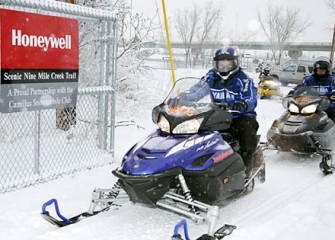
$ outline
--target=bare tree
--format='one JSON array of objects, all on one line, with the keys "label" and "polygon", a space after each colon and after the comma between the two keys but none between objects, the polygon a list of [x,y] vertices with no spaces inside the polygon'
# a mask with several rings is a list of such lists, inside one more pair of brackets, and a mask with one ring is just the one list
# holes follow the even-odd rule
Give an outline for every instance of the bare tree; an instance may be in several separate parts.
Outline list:
[{"label": "bare tree", "polygon": [[298,36],[311,24],[307,17],[303,18],[300,13],[300,9],[295,9],[278,5],[274,5],[269,1],[264,13],[258,12],[258,19],[262,29],[269,41],[272,46],[272,56],[276,63],[279,65],[284,51],[284,47],[289,45],[291,42],[295,41]]},{"label": "bare tree", "polygon": [[194,4],[193,5],[192,9],[186,8],[183,10],[178,10],[176,14],[175,23],[175,25],[177,32],[181,38],[183,42],[186,55],[186,67],[191,65],[191,46],[195,37],[199,30],[200,20],[200,16],[201,10],[196,6],[198,5]]},{"label": "bare tree", "polygon": [[124,0],[121,0],[121,5],[120,3],[118,7],[119,15],[119,45],[120,51],[117,58],[121,58],[125,54],[130,51],[134,50],[138,50],[147,42],[154,41],[153,36],[155,34],[151,34],[162,27],[158,22],[158,9],[153,17],[148,17],[143,15],[143,13],[134,13],[133,15],[129,8],[124,2]]},{"label": "bare tree", "polygon": [[[116,10],[118,14],[118,30],[119,48],[118,59],[125,55],[126,53],[131,51],[137,49],[141,48],[145,43],[149,41],[154,41],[149,37],[155,35],[151,34],[162,27],[158,22],[158,11],[156,11],[155,15],[151,17],[145,16],[141,13],[133,12],[130,7],[125,0],[117,0],[112,3],[108,0],[77,0],[78,4],[89,7],[96,8],[112,10]],[[87,35],[92,35],[92,32],[98,33],[99,29],[92,27],[83,32]],[[81,27],[85,27],[82,24]],[[84,39],[83,37],[80,39]]]},{"label": "bare tree", "polygon": [[327,0],[326,4],[333,10],[333,13],[335,13],[335,0]]},{"label": "bare tree", "polygon": [[[143,66],[144,58],[156,51],[156,47],[150,48],[146,47],[146,43],[151,42],[158,40],[154,38],[159,34],[153,34],[162,27],[158,22],[158,12],[153,16],[145,16],[141,13],[136,12],[132,10],[125,0],[117,0],[113,1],[107,0],[77,0],[78,4],[88,7],[97,8],[108,10],[112,10],[117,13],[118,23],[118,50],[117,57],[118,71],[117,71],[119,82],[118,87],[126,92],[130,87],[136,89],[136,72],[140,70]],[[101,48],[99,35],[101,31],[99,23],[84,21],[80,21],[80,46],[85,47],[85,51],[81,51],[81,55],[85,55],[84,59],[99,59],[100,48]],[[97,69],[96,67],[92,66],[91,61],[87,61],[80,64],[86,68],[89,76],[94,76]],[[88,77],[90,85],[93,84],[92,77]]]},{"label": "bare tree", "polygon": [[[202,7],[194,3],[192,8],[186,8],[182,10],[177,11],[175,16],[175,20],[174,25],[177,31],[178,35],[181,39],[183,43],[185,52],[185,59],[186,67],[190,66],[194,67],[197,63],[199,63],[200,58],[202,61],[202,65],[205,66],[205,43],[209,41],[209,39],[215,39],[219,41],[220,31],[217,31],[217,27],[221,22],[219,2],[215,3],[212,1],[207,1],[205,7]],[[195,42],[196,46],[194,47]]]},{"label": "bare tree", "polygon": [[193,62],[193,66],[194,66],[198,63],[199,59],[199,57],[202,61],[202,65],[204,68],[205,60],[205,54],[204,43],[208,41],[210,37],[213,37],[215,33],[218,34],[218,32],[215,32],[216,28],[215,28],[220,21],[220,8],[213,4],[213,2],[207,2],[206,5],[202,18],[202,26],[199,31],[196,37],[197,43],[200,45],[192,51],[194,52],[193,57],[194,55]]}]

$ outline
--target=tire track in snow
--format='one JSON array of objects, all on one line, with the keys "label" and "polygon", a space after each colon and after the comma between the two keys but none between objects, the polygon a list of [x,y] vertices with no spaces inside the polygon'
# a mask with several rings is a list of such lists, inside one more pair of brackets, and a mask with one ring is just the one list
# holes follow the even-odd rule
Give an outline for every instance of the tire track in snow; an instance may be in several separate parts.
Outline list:
[{"label": "tire track in snow", "polygon": [[[261,203],[256,205],[256,206],[248,211],[244,214],[240,215],[236,222],[239,226],[248,224],[256,218],[270,213],[275,211],[281,206],[285,206],[289,203],[300,198],[304,194],[302,193],[308,191],[323,180],[329,176],[321,176],[315,174],[321,173],[317,171],[319,170],[313,168],[313,174],[311,174],[311,177],[307,177],[304,181],[303,178],[298,178],[302,181],[298,182],[295,182],[289,185],[287,184],[288,189],[278,194],[273,195]],[[269,187],[273,186],[273,184],[270,184]],[[297,164],[301,164],[298,161]],[[289,169],[292,166],[288,166]],[[305,172],[301,173],[305,175]],[[280,158],[280,154],[278,157]],[[282,159],[279,160],[282,161]]]}]

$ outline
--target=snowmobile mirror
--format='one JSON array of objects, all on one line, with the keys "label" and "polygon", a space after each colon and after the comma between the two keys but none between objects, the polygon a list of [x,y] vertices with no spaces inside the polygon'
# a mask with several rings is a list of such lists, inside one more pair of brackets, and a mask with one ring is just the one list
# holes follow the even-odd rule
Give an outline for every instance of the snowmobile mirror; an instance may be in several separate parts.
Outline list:
[{"label": "snowmobile mirror", "polygon": [[321,100],[320,107],[322,110],[323,111],[327,110],[328,106],[329,108],[330,100],[326,97],[321,97]]},{"label": "snowmobile mirror", "polygon": [[157,124],[159,116],[159,112],[160,114],[162,104],[159,105],[154,107],[152,111],[152,121],[156,124]]},{"label": "snowmobile mirror", "polygon": [[284,97],[282,101],[282,106],[285,108],[283,109],[288,109],[289,102],[293,99],[292,98],[291,96],[287,96],[285,97]]},{"label": "snowmobile mirror", "polygon": [[211,115],[207,120],[205,124],[205,128],[212,131],[220,131],[225,130],[229,128],[232,120],[232,115],[226,109],[222,109],[220,105],[219,104],[215,104],[214,107],[214,111]]}]

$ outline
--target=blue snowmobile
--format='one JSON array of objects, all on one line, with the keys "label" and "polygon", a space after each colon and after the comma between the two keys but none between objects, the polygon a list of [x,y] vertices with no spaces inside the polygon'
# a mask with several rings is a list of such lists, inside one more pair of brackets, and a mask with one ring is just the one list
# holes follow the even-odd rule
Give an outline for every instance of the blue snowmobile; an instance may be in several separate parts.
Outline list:
[{"label": "blue snowmobile", "polygon": [[[253,169],[252,176],[246,182],[245,166],[241,157],[238,152],[240,143],[224,130],[229,128],[232,118],[232,111],[228,109],[227,105],[214,103],[207,83],[197,78],[183,78],[176,82],[165,101],[153,109],[152,119],[160,128],[148,136],[145,140],[134,145],[123,158],[121,166],[112,173],[119,178],[118,182],[128,195],[132,202],[156,206],[190,217],[197,221],[205,220],[198,212],[207,212],[210,205],[222,206],[227,199],[242,193],[253,191],[256,175],[263,183],[265,179],[265,165],[262,150],[259,146],[253,156]],[[195,84],[206,85],[207,93],[197,101],[188,101],[182,96]],[[185,206],[180,206],[182,202]]]},{"label": "blue snowmobile", "polygon": [[[125,197],[135,203],[140,203],[155,207],[159,207],[188,217],[197,222],[206,221],[210,212],[216,212],[212,220],[212,225],[218,215],[218,207],[224,205],[227,199],[253,190],[256,176],[261,182],[265,182],[265,166],[262,149],[258,147],[253,156],[252,162],[253,168],[251,177],[246,180],[244,163],[238,152],[240,143],[224,130],[229,129],[232,119],[232,111],[224,104],[217,104],[213,102],[211,93],[207,83],[197,78],[184,78],[176,82],[165,101],[153,109],[152,118],[159,128],[144,140],[134,145],[123,157],[121,166],[112,172],[119,179],[111,189],[94,189],[89,210],[70,218],[66,218],[60,213],[56,199],[51,199],[42,206],[42,217],[51,223],[60,227],[67,226],[112,208],[119,208],[122,204],[117,202]],[[188,101],[181,96],[196,84],[205,89],[203,97],[196,101]],[[49,214],[46,208],[54,204],[59,220]],[[231,227],[224,226],[219,232],[230,231]],[[95,210],[98,205],[101,210]]]}]

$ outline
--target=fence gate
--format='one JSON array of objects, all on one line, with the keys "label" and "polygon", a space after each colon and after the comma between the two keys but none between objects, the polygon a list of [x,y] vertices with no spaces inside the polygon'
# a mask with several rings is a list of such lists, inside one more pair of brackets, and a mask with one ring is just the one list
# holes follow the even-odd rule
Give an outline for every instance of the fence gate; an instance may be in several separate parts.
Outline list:
[{"label": "fence gate", "polygon": [[[58,177],[91,168],[111,163],[114,155],[115,101],[114,89],[116,74],[117,24],[116,15],[112,12],[49,0],[0,0],[0,9],[7,9],[73,19],[77,19],[79,24],[79,73],[77,103],[76,107],[68,107],[57,109],[51,109],[10,113],[0,113],[0,193],[58,178]],[[53,59],[45,59],[45,61],[53,61]]]}]

